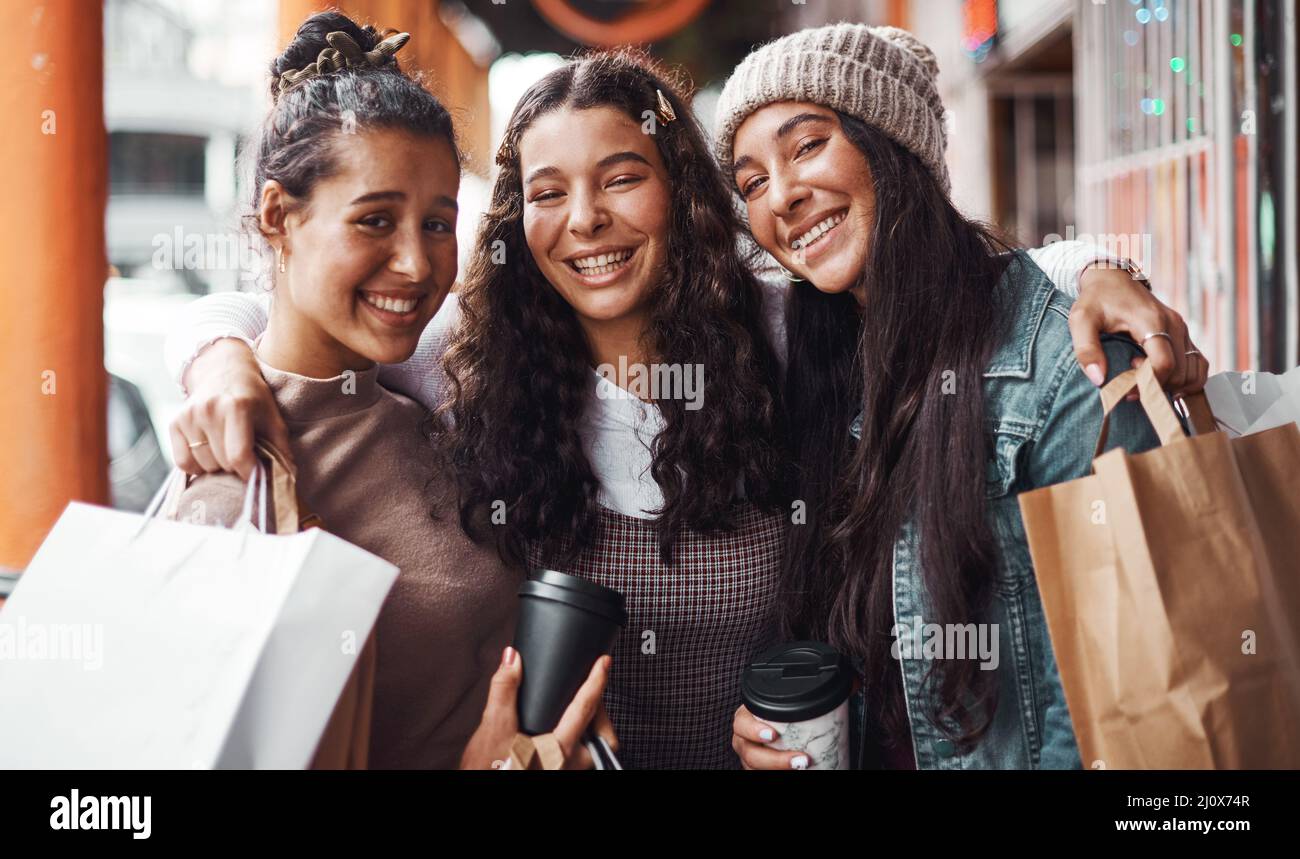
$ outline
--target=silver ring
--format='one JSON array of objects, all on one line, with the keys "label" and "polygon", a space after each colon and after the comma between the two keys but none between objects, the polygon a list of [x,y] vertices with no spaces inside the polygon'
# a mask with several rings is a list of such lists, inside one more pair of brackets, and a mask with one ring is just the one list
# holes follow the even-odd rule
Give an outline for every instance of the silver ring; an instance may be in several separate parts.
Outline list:
[{"label": "silver ring", "polygon": [[1201,351],[1194,349],[1185,352],[1185,356],[1202,355]]},{"label": "silver ring", "polygon": [[197,442],[189,443],[188,447],[192,450],[210,443],[206,440]]},{"label": "silver ring", "polygon": [[1148,332],[1141,342],[1142,346],[1149,340],[1158,337],[1162,337],[1169,341],[1172,346],[1172,337],[1166,332]]}]

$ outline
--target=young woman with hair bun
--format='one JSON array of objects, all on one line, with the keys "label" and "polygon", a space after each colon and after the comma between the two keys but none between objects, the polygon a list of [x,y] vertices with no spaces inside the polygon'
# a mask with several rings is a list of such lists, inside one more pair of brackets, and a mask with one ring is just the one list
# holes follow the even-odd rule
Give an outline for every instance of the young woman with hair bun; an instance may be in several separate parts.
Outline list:
[{"label": "young woman with hair bun", "polygon": [[[369,761],[370,768],[484,767],[509,756],[513,707],[509,692],[520,682],[519,656],[509,648],[521,571],[468,539],[457,526],[449,477],[432,465],[422,427],[427,409],[380,384],[379,365],[407,360],[456,279],[456,224],[460,161],[449,111],[416,80],[403,73],[392,57],[407,36],[381,36],[336,12],[311,16],[271,67],[272,106],[255,145],[251,216],[275,257],[273,299],[266,328],[252,343],[256,366],[287,426],[283,437],[270,440],[294,458],[299,493],[327,530],[396,564],[401,570],[376,622],[376,670]],[[179,515],[228,524],[241,510],[245,480],[234,473],[207,473],[192,481],[179,500]],[[607,661],[596,665],[560,738],[575,766],[585,762],[577,737],[597,709]],[[173,442],[201,462],[215,466],[212,438],[193,438],[173,427]],[[495,671],[494,704],[479,726]]]}]

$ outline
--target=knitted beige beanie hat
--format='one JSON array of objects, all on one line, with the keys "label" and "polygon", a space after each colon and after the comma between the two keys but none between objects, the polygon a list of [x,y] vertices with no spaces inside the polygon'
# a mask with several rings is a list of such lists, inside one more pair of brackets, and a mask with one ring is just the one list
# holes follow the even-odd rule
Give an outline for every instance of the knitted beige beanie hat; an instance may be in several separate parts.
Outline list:
[{"label": "knitted beige beanie hat", "polygon": [[917,156],[948,192],[950,181],[944,157],[947,141],[943,105],[935,85],[939,67],[932,51],[909,32],[893,27],[871,27],[861,24],[842,23],[795,32],[752,51],[728,79],[716,108],[715,137],[717,155],[723,168],[730,173],[733,138],[738,127],[755,111],[774,102],[795,101],[814,103],[851,115],[874,127]]}]

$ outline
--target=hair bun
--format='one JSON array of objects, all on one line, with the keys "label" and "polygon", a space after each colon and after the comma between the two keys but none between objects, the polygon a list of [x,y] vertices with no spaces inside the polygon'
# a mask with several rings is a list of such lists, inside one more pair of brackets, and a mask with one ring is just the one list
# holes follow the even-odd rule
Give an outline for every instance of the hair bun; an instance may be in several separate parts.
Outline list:
[{"label": "hair bun", "polygon": [[345,32],[363,52],[371,52],[383,38],[373,25],[360,25],[346,15],[336,11],[315,13],[304,21],[282,53],[273,60],[270,67],[270,88],[272,97],[277,98],[280,92],[282,76],[287,72],[297,72],[316,62],[321,52],[332,47],[327,39],[329,32]]}]

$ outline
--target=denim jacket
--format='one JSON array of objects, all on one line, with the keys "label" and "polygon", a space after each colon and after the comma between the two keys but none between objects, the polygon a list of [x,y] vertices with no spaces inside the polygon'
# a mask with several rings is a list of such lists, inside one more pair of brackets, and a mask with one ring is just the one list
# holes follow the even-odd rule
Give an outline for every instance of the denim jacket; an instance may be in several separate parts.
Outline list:
[{"label": "denim jacket", "polygon": [[[919,557],[920,543],[914,519],[905,524],[894,543],[893,590],[896,627],[909,641],[897,647],[916,764],[919,769],[971,769],[1078,768],[1082,765],[1052,650],[1017,501],[1018,493],[1088,475],[1102,418],[1099,394],[1077,364],[1067,321],[1072,299],[1057,289],[1025,253],[1017,252],[998,286],[1000,304],[1011,317],[1005,338],[982,376],[990,457],[987,464],[988,511],[1000,556],[991,602],[980,621],[986,640],[982,662],[996,672],[998,698],[992,724],[973,749],[964,754],[930,722],[924,696],[934,694],[922,680],[930,664],[924,649],[911,647],[926,636],[913,634],[918,625],[930,622]],[[1138,402],[1120,404],[1112,417],[1107,449],[1121,445],[1132,454],[1159,444]],[[1109,376],[1122,372],[1141,351],[1127,338],[1104,338]],[[861,748],[867,719],[860,694],[853,700],[855,761],[861,767],[869,750]],[[860,414],[851,431],[860,439]]]}]

